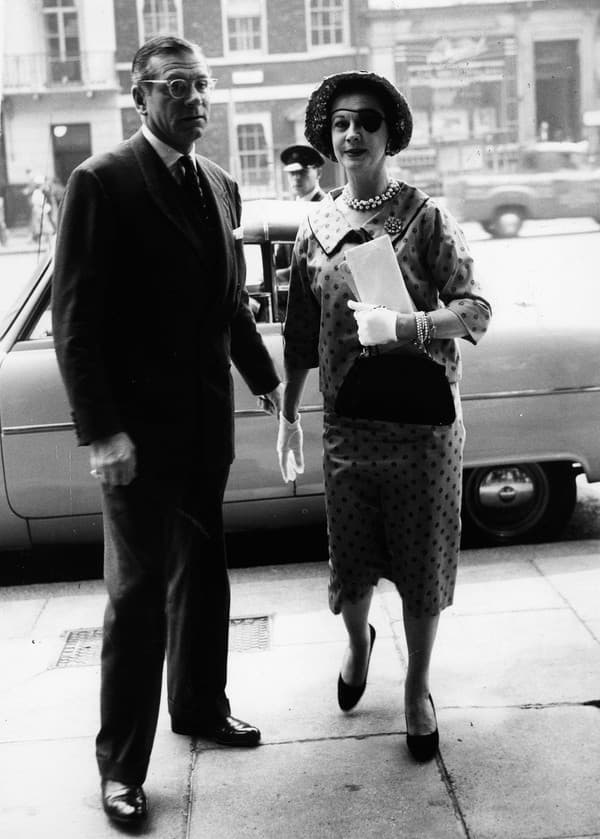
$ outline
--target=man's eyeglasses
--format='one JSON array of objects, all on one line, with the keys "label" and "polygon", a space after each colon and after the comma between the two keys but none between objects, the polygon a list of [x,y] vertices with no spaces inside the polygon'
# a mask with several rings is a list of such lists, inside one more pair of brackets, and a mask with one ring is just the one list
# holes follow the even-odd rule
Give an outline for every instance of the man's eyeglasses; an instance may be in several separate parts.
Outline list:
[{"label": "man's eyeglasses", "polygon": [[350,127],[351,118],[345,114],[357,114],[359,118],[355,121],[358,127],[362,127],[369,133],[375,133],[380,127],[385,118],[381,113],[372,109],[361,109],[357,110],[349,109],[341,109],[332,113],[332,124],[334,128],[341,131],[345,131]]},{"label": "man's eyeglasses", "polygon": [[206,93],[213,90],[217,82],[216,78],[202,76],[191,79],[176,78],[174,79],[147,79],[140,80],[140,83],[149,84],[162,84],[167,86],[168,92],[172,99],[179,100],[188,98],[194,90],[202,94]]}]

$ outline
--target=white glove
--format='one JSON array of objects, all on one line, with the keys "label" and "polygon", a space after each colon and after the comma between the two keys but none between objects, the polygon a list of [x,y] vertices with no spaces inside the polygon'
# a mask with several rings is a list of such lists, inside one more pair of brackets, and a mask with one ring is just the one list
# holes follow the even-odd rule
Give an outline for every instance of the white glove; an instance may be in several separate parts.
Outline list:
[{"label": "white glove", "polygon": [[396,331],[396,312],[381,306],[349,300],[347,305],[354,311],[354,315],[358,328],[358,337],[362,346],[371,346],[383,344],[397,340]]},{"label": "white glove", "polygon": [[289,422],[282,413],[280,413],[277,443],[277,450],[282,477],[285,482],[294,481],[297,475],[304,472],[303,444],[303,434],[300,422],[300,416],[293,422]]}]

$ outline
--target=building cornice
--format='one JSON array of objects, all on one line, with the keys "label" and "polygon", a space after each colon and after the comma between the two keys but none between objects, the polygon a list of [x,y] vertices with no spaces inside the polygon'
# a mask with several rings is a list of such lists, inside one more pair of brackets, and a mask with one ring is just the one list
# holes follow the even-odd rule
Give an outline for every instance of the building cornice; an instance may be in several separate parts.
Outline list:
[{"label": "building cornice", "polygon": [[[206,57],[211,68],[220,67],[231,67],[236,68],[241,66],[254,68],[266,65],[306,62],[315,62],[370,54],[370,50],[364,47],[343,48],[338,51],[331,50],[325,51],[316,50],[312,52],[282,53],[263,55],[252,58],[247,56],[243,58],[236,59],[232,57]],[[117,71],[131,71],[131,62],[117,62],[116,67]]]}]

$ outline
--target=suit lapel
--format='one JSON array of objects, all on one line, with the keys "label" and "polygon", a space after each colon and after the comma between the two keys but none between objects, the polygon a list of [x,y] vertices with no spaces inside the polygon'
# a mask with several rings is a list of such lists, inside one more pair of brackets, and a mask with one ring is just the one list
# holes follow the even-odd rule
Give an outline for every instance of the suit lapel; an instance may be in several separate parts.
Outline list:
[{"label": "suit lapel", "polygon": [[[216,296],[212,300],[212,304],[234,299],[237,285],[236,246],[242,247],[241,242],[236,243],[232,232],[238,223],[232,199],[226,192],[217,169],[211,166],[207,159],[195,155],[200,184],[215,222],[214,239],[214,249],[217,259],[215,277],[211,278],[211,287]],[[140,131],[132,137],[130,142],[144,178],[150,197],[164,214],[186,237],[203,260],[206,250],[202,240],[202,230],[196,227],[186,211],[180,192],[180,188]]]},{"label": "suit lapel", "polygon": [[189,239],[196,249],[202,251],[201,238],[191,221],[182,201],[178,185],[158,156],[139,130],[131,139],[131,145],[143,175],[150,198],[173,224]]},{"label": "suit lapel", "polygon": [[222,181],[211,167],[206,165],[206,159],[195,155],[197,169],[199,174],[199,180],[211,213],[216,222],[216,251],[223,268],[224,276],[230,277],[233,269],[233,257],[235,244],[232,231],[237,225],[237,221],[233,216],[234,210],[231,206],[231,200],[224,190]]}]

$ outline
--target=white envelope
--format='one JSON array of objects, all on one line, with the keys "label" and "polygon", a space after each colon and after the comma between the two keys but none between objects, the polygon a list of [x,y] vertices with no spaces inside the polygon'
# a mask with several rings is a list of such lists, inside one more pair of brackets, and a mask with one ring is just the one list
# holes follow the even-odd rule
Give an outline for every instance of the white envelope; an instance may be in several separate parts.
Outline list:
[{"label": "white envelope", "polygon": [[351,272],[360,301],[385,306],[395,311],[407,313],[413,312],[416,308],[408,292],[390,239],[386,234],[346,251],[346,261]]}]

